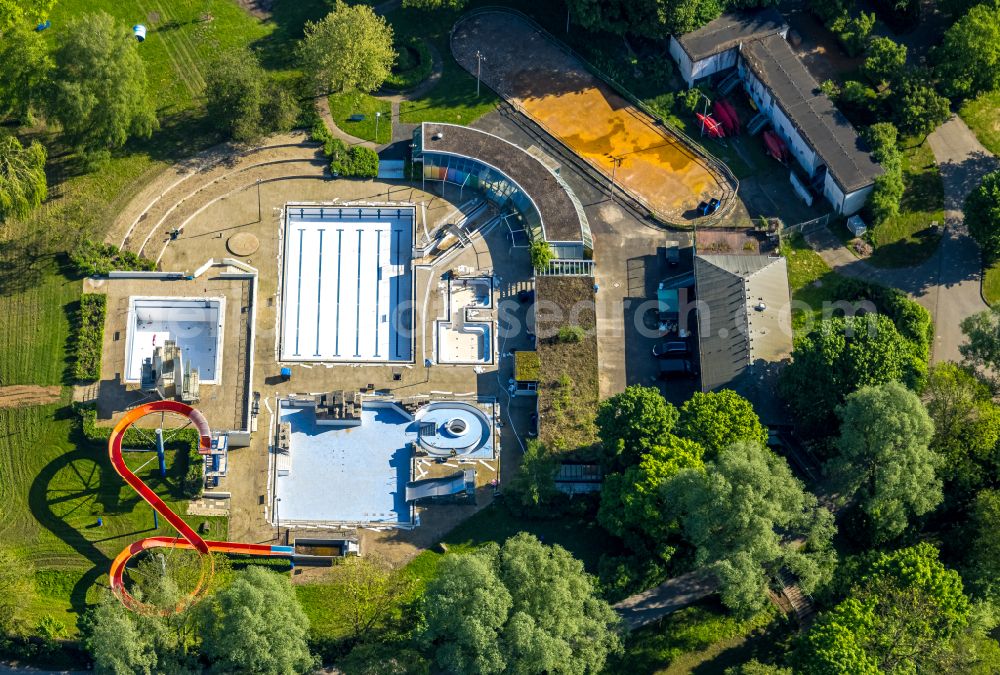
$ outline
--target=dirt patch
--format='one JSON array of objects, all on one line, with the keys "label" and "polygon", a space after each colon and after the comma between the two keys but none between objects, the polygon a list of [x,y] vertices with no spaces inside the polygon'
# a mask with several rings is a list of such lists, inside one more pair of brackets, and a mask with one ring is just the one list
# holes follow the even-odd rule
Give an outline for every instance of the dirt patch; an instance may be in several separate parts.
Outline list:
[{"label": "dirt patch", "polygon": [[61,396],[61,386],[14,385],[12,386],[0,387],[0,408],[42,405],[57,402]]},{"label": "dirt patch", "polygon": [[237,0],[237,4],[243,9],[256,18],[263,20],[270,19],[273,0]]}]

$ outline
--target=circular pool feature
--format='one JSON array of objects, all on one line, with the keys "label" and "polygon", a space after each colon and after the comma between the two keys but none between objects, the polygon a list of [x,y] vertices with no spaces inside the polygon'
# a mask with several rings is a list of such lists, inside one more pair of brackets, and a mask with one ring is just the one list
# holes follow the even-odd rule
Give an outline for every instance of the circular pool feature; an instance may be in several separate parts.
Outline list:
[{"label": "circular pool feature", "polygon": [[420,426],[432,424],[437,431],[435,435],[418,435],[418,443],[429,456],[444,457],[468,454],[480,449],[491,441],[492,428],[489,417],[477,407],[468,403],[455,401],[451,402],[440,401],[430,403],[416,412],[415,420]]}]

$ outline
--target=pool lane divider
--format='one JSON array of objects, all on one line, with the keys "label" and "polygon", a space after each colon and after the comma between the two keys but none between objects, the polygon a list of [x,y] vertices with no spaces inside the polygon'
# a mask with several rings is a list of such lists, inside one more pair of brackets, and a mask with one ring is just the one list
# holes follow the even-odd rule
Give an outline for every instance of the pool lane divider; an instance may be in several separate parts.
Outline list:
[{"label": "pool lane divider", "polygon": [[300,237],[298,255],[298,274],[297,285],[296,308],[296,327],[295,350],[294,355],[299,357],[299,334],[301,310],[301,295],[302,279],[303,249],[304,229],[300,228],[299,231]]},{"label": "pool lane divider", "polygon": [[339,346],[340,318],[341,294],[341,267],[342,241],[344,229],[337,228],[338,237],[337,254],[336,258],[337,262],[337,270],[336,313],[334,337],[335,337],[335,342],[334,357],[340,357]]},{"label": "pool lane divider", "polygon": [[[354,357],[359,359],[360,355],[359,351],[360,329],[360,311],[361,265],[362,250],[361,252],[363,229],[358,229],[357,266],[357,280],[356,303],[355,301],[356,311],[355,340],[355,352]],[[361,213],[359,208],[359,220],[361,217]]]},{"label": "pool lane divider", "polygon": [[376,273],[375,288],[375,346],[374,357],[379,358],[379,306],[381,282],[381,238],[382,230],[377,229],[376,232],[377,237],[376,242],[376,265],[375,269]]},{"label": "pool lane divider", "polygon": [[319,245],[318,268],[317,291],[316,337],[315,344],[315,351],[314,356],[320,357],[320,340],[321,318],[322,279],[323,263],[323,242],[325,230],[321,228],[319,231]]},{"label": "pool lane divider", "polygon": [[[209,553],[218,553],[291,558],[295,555],[293,547],[223,541],[205,540],[174,511],[125,464],[122,452],[122,443],[127,430],[142,417],[155,412],[170,412],[182,415],[191,421],[199,433],[199,454],[209,454],[211,449],[211,432],[206,419],[199,411],[183,403],[170,400],[162,400],[145,404],[129,410],[114,427],[108,442],[109,457],[113,467],[129,486],[178,532],[178,537],[149,537],[128,545],[112,562],[109,574],[111,590],[125,606],[136,611],[151,613],[163,613],[130,595],[124,586],[124,571],[130,560],[143,551],[156,548],[172,548],[196,551],[208,565],[203,564],[200,576],[194,590],[186,597],[191,601],[201,595],[215,570]],[[176,609],[182,608],[185,603],[181,601]]]}]

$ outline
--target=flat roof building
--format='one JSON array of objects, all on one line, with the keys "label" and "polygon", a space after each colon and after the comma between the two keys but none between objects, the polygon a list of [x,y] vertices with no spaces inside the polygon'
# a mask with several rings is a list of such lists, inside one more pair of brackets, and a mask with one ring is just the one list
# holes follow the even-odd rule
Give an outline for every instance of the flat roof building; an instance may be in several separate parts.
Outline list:
[{"label": "flat roof building", "polygon": [[533,154],[497,136],[474,128],[442,123],[423,123],[414,132],[413,160],[422,164],[422,179],[457,185],[461,189],[480,194],[493,203],[503,212],[514,210],[532,239],[542,239],[552,244],[557,256],[563,258],[584,258],[593,250],[593,241],[588,221],[581,203],[569,186],[549,164]]}]

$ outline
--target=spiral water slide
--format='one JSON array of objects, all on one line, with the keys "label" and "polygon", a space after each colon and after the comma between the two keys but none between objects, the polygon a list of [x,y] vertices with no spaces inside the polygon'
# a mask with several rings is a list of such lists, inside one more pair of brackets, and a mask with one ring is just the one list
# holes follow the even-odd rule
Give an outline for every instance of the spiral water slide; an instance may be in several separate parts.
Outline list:
[{"label": "spiral water slide", "polygon": [[[144,609],[144,605],[126,591],[123,578],[125,568],[130,559],[144,550],[161,547],[194,550],[206,557],[210,552],[275,557],[293,557],[293,547],[221,541],[206,541],[177,514],[169,508],[161,498],[127,467],[122,454],[122,443],[127,430],[141,418],[151,413],[164,412],[174,413],[188,418],[198,431],[200,439],[200,452],[207,454],[211,446],[211,433],[206,419],[201,413],[190,406],[176,401],[164,400],[142,405],[127,412],[115,427],[109,440],[109,454],[112,465],[120,476],[162,517],[177,530],[179,537],[149,537],[129,545],[112,562],[110,573],[111,589],[127,607],[138,610]],[[199,594],[212,571],[211,558],[208,558],[208,565],[203,567],[202,575],[196,587],[190,594],[191,599]]]}]

